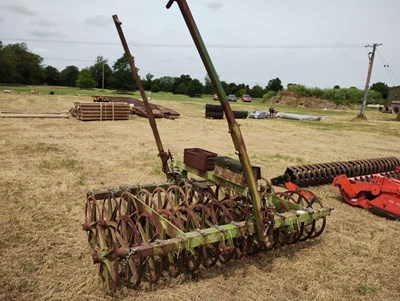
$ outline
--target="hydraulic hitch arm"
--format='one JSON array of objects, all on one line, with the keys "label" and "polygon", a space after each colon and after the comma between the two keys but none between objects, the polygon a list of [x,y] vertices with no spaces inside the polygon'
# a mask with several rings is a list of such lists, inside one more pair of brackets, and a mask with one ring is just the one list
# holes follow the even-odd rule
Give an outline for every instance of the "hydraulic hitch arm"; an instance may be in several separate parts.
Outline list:
[{"label": "hydraulic hitch arm", "polygon": [[170,154],[164,151],[163,145],[158,131],[157,126],[154,115],[151,108],[146,95],[144,88],[137,71],[135,64],[134,58],[131,54],[121,26],[122,22],[120,22],[117,15],[113,15],[113,19],[121,41],[123,47],[125,52],[126,58],[130,66],[131,72],[134,80],[143,100],[150,125],[156,142],[159,154],[158,154],[161,159],[162,163],[162,170],[166,175],[168,180],[170,176],[170,169],[168,163],[168,159],[170,158]]}]

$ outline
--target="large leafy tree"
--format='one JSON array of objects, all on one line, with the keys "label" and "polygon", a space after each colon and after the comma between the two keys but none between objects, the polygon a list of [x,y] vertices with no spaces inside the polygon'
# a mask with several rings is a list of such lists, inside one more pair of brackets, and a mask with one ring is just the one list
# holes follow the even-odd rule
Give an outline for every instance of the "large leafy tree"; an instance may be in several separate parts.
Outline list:
[{"label": "large leafy tree", "polygon": [[113,66],[113,75],[111,83],[111,87],[115,89],[122,90],[132,91],[136,89],[136,86],[132,77],[131,70],[130,72],[130,67],[126,58],[124,54],[123,56],[116,61]]},{"label": "large leafy tree", "polygon": [[[179,78],[175,78],[173,85],[173,90],[171,91],[175,94],[186,94],[187,92],[187,88],[192,80],[191,76],[189,75],[182,74]],[[181,92],[185,89],[182,88],[184,87],[186,88],[186,92],[184,93]],[[178,88],[179,86],[179,90]]]},{"label": "large leafy tree", "polygon": [[244,83],[236,85],[237,84],[232,83],[229,85],[234,85],[236,92],[233,90],[231,94],[235,94],[238,97],[240,97],[245,94],[249,94],[250,92],[249,86],[244,84]]},{"label": "large leafy tree", "polygon": [[208,75],[207,74],[204,80],[205,82],[204,88],[203,90],[204,94],[214,94],[215,92],[214,86],[213,85]]},{"label": "large leafy tree", "polygon": [[197,79],[193,79],[189,84],[187,92],[187,95],[191,96],[189,97],[194,97],[203,93],[203,87],[202,83],[198,80]]},{"label": "large leafy tree", "polygon": [[[143,86],[145,90],[151,90],[151,89],[153,85],[153,81],[154,75],[153,75],[149,73],[147,73],[144,79],[142,79]],[[159,83],[156,84],[159,86]]]},{"label": "large leafy tree", "polygon": [[264,92],[263,88],[259,85],[257,85],[253,86],[250,90],[250,95],[253,97],[258,98],[262,98],[264,94]]},{"label": "large leafy tree", "polygon": [[78,67],[74,66],[68,66],[60,72],[60,81],[61,85],[75,87],[77,79],[80,73]]},{"label": "large leafy tree", "polygon": [[373,90],[381,93],[382,97],[385,99],[387,98],[389,90],[389,88],[387,84],[382,82],[377,82],[372,85],[371,84],[370,90]]},{"label": "large leafy tree", "polygon": [[90,69],[86,68],[84,69],[82,69],[78,77],[76,82],[76,86],[77,86],[80,88],[88,89],[96,87],[96,81],[92,78],[91,74]]},{"label": "large leafy tree", "polygon": [[278,78],[274,78],[276,79],[271,79],[268,83],[265,89],[267,91],[273,91],[277,92],[283,89],[283,87],[280,79]]},{"label": "large leafy tree", "polygon": [[91,75],[91,77],[96,81],[96,85],[97,89],[102,87],[103,75],[103,67],[104,69],[104,86],[105,88],[109,87],[110,83],[112,79],[113,72],[108,64],[108,60],[106,59],[102,56],[97,56],[96,61],[96,63],[89,68]]},{"label": "large leafy tree", "polygon": [[58,69],[54,67],[50,66],[47,66],[44,70],[46,78],[46,80],[45,80],[48,85],[59,85],[60,83],[60,73]]},{"label": "large leafy tree", "polygon": [[13,83],[15,75],[14,76],[15,70],[15,69],[10,60],[13,57],[9,57],[10,54],[5,51],[4,47],[2,42],[0,40],[0,82],[3,83]]},{"label": "large leafy tree", "polygon": [[183,95],[187,94],[187,92],[188,90],[186,85],[182,82],[178,85],[178,86],[176,90],[175,89],[174,94],[183,94]]},{"label": "large leafy tree", "polygon": [[45,79],[45,75],[42,64],[43,60],[40,56],[29,51],[27,45],[24,43],[11,44],[4,46],[1,42],[0,53],[0,82],[27,84],[42,84]]},{"label": "large leafy tree", "polygon": [[164,76],[159,79],[159,83],[161,91],[168,92],[173,92],[173,87],[175,78],[170,76]]},{"label": "large leafy tree", "polygon": [[151,92],[157,93],[161,91],[160,84],[159,85],[159,80],[155,80],[152,84],[151,89],[150,87]]}]

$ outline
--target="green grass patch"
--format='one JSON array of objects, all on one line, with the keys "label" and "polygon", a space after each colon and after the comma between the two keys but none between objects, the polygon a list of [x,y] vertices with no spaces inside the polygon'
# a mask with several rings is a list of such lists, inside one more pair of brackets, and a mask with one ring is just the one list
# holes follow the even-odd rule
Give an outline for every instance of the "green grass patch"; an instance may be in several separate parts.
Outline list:
[{"label": "green grass patch", "polygon": [[282,161],[288,162],[295,163],[299,164],[304,162],[304,159],[300,157],[284,155],[283,154],[275,153],[277,154],[269,155],[264,155],[258,154],[251,156],[251,159],[257,162],[269,162],[267,163]]},{"label": "green grass patch", "polygon": [[376,293],[378,289],[372,285],[367,282],[367,277],[365,277],[364,282],[356,287],[356,292],[360,294],[361,295],[366,296],[364,295],[372,294]]},{"label": "green grass patch", "polygon": [[78,161],[74,159],[55,159],[51,160],[45,160],[40,163],[39,168],[39,169],[44,170],[50,171],[55,170],[60,170],[77,171],[82,170],[82,167]]},{"label": "green grass patch", "polygon": [[282,121],[289,122],[295,122],[302,126],[309,127],[317,130],[324,131],[332,131],[336,132],[351,131],[358,131],[363,132],[374,133],[382,135],[400,137],[400,133],[399,129],[396,124],[390,125],[384,125],[380,126],[376,124],[365,123],[361,122],[335,122],[321,121],[323,122],[315,121],[301,121],[282,119]]},{"label": "green grass patch", "polygon": [[52,86],[42,85],[44,86],[25,85],[21,85],[1,84],[2,89],[10,89],[12,92],[12,94],[32,94],[31,90],[39,94],[49,94],[54,91],[55,95],[70,95],[89,96],[98,95],[115,96],[140,97],[139,92],[120,93],[114,90],[106,89],[81,89],[77,87]]},{"label": "green grass patch", "polygon": [[19,151],[20,154],[35,154],[39,153],[42,154],[46,154],[52,152],[59,152],[61,151],[59,147],[58,146],[54,144],[40,143],[37,143],[33,144],[29,144],[23,145],[22,149],[20,150]]}]

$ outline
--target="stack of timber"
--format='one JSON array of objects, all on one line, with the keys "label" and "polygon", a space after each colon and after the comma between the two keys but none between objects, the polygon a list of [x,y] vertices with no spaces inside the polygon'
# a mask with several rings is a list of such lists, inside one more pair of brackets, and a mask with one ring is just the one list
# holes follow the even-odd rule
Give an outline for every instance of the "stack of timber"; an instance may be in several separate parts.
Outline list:
[{"label": "stack of timber", "polygon": [[130,109],[127,103],[116,102],[116,103],[110,102],[112,103],[75,103],[75,107],[71,110],[71,114],[79,120],[84,121],[91,121],[124,120],[130,120]]},{"label": "stack of timber", "polygon": [[69,118],[69,117],[68,113],[64,112],[52,112],[46,111],[48,112],[40,111],[35,111],[15,110],[3,110],[1,111],[0,112],[0,118]]},{"label": "stack of timber", "polygon": [[[132,98],[124,97],[100,96],[93,96],[93,102],[124,102],[129,104],[132,114],[136,114],[147,118],[148,116],[145,107],[144,102],[140,100]],[[161,118],[174,119],[180,117],[180,113],[171,109],[163,107],[163,106],[152,103],[149,104],[152,110],[153,114],[155,118]]]}]

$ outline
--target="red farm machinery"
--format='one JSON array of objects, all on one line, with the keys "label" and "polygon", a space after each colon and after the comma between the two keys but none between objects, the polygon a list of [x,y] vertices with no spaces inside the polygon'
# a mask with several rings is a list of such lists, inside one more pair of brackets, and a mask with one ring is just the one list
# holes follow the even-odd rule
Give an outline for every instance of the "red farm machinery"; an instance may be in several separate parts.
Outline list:
[{"label": "red farm machinery", "polygon": [[284,185],[288,189],[295,191],[300,187],[314,186],[333,183],[337,187],[344,200],[351,205],[362,207],[371,211],[376,214],[392,219],[400,219],[400,159],[392,157],[372,159],[314,164],[296,166],[291,166],[287,168],[284,175],[271,180],[273,185]]}]

